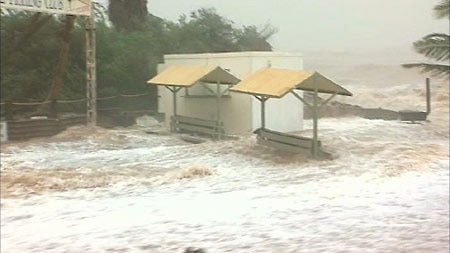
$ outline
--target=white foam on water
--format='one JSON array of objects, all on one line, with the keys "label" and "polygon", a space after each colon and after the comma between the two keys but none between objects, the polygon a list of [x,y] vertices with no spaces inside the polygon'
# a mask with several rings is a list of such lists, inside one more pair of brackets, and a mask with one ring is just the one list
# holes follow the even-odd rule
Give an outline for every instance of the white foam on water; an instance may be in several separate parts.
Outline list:
[{"label": "white foam on water", "polygon": [[[254,137],[243,137],[238,140],[189,144],[183,142],[175,136],[154,136],[138,130],[100,130],[102,137],[97,134],[75,141],[27,142],[2,148],[2,232],[2,252],[92,252],[105,251],[146,252],[181,252],[186,246],[202,246],[213,252],[236,250],[243,252],[317,252],[343,250],[358,252],[378,252],[406,250],[410,252],[448,252],[448,161],[448,139],[429,130],[443,128],[432,123],[408,124],[395,121],[369,120],[358,118],[321,119],[319,135],[325,147],[339,156],[333,161],[315,161],[300,155],[284,154],[256,144]],[[33,187],[26,184],[8,182],[7,178],[15,174],[32,177],[41,187],[32,194],[24,189]],[[57,186],[46,184],[48,180],[58,181]],[[310,128],[311,122],[306,120],[305,127]],[[302,134],[308,135],[311,131],[305,130]]]},{"label": "white foam on water", "polygon": [[[256,144],[255,136],[243,136],[236,140],[209,141],[199,144],[190,144],[173,135],[146,134],[150,125],[158,130],[159,125],[143,123],[141,127],[110,129],[74,127],[54,137],[1,144],[1,239],[1,252],[181,252],[188,246],[203,247],[212,252],[449,252],[449,124],[448,83],[432,81],[432,111],[427,122],[412,124],[397,121],[369,120],[355,117],[319,119],[319,137],[324,148],[335,155],[334,161],[316,161],[299,154],[289,154]],[[367,107],[394,109],[422,109],[426,107],[422,75],[413,76],[390,65],[374,63],[369,66],[356,56],[357,62],[340,61],[327,65],[317,59],[315,68],[352,91],[356,96],[341,101]],[[306,119],[302,135],[311,136],[312,121]]]}]

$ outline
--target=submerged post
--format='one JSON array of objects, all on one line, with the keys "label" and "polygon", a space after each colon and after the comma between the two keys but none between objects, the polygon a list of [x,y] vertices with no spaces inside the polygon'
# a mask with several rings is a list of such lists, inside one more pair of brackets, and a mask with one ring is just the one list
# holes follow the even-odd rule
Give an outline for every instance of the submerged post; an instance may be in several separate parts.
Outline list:
[{"label": "submerged post", "polygon": [[426,115],[429,115],[431,111],[431,102],[430,85],[430,78],[426,78],[426,96],[427,108]]}]

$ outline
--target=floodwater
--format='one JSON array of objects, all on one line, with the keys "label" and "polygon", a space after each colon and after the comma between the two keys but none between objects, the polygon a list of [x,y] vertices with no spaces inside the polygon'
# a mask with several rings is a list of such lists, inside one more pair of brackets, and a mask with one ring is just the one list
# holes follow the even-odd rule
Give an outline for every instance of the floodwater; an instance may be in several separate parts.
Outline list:
[{"label": "floodwater", "polygon": [[[217,142],[212,141],[196,144],[186,143],[176,135],[150,134],[149,130],[162,131],[162,125],[111,129],[73,127],[58,135],[50,138],[1,144],[1,252],[182,252],[188,246],[203,247],[212,252],[449,252],[449,112],[448,82],[442,81],[433,86],[433,109],[428,122],[414,124],[395,121],[369,120],[356,117],[326,118],[319,121],[319,135],[324,147],[334,155],[334,160],[316,161],[301,155],[284,153],[256,144],[255,137],[250,135]],[[420,109],[424,108],[423,80],[418,80],[419,85],[406,83],[380,89],[354,86],[355,102],[358,98],[379,96],[377,100],[394,106]],[[305,130],[301,134],[310,135],[311,121],[305,121]]]}]

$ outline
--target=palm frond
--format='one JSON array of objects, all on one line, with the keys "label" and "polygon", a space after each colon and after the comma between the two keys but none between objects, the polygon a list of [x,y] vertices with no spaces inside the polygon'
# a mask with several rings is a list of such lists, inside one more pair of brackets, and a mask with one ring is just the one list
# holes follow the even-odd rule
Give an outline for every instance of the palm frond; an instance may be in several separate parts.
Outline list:
[{"label": "palm frond", "polygon": [[421,72],[424,73],[429,73],[433,76],[438,77],[443,77],[447,76],[447,78],[449,77],[450,73],[450,66],[448,65],[437,64],[423,63],[412,63],[410,64],[403,64],[402,66],[406,68],[421,68]]},{"label": "palm frond", "polygon": [[450,36],[446,34],[438,33],[434,33],[424,37],[420,40],[413,43],[415,50],[419,53],[424,55],[429,58],[439,61],[450,60]]},{"label": "palm frond", "polygon": [[450,7],[450,1],[448,0],[444,0],[439,4],[437,5],[433,8],[435,17],[440,19],[441,18],[446,18],[450,17],[449,11]]}]

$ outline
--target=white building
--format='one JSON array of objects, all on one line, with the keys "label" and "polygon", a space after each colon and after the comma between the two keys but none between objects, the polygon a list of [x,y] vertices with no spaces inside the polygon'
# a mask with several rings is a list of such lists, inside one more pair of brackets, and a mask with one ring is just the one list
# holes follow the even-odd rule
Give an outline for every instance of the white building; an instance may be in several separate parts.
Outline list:
[{"label": "white building", "polygon": [[[297,53],[263,52],[238,52],[234,53],[179,54],[164,55],[164,63],[158,65],[158,73],[170,66],[177,65],[220,66],[242,80],[248,75],[262,68],[271,67],[277,68],[299,70],[303,70],[303,62],[302,55]],[[255,98],[249,95],[223,91],[223,96],[221,100],[221,116],[225,128],[225,132],[229,134],[239,134],[251,132],[261,127],[261,121],[260,102]],[[266,127],[278,131],[287,132],[303,130],[303,104],[291,94],[281,99],[269,99],[266,103]],[[195,85],[178,92],[177,103],[177,115],[199,118],[209,120],[217,120],[216,106],[217,98],[202,85]],[[173,111],[173,94],[164,87],[158,87],[159,100],[158,104],[159,112],[164,113],[166,122],[168,125]]]}]

